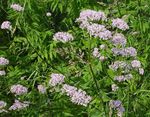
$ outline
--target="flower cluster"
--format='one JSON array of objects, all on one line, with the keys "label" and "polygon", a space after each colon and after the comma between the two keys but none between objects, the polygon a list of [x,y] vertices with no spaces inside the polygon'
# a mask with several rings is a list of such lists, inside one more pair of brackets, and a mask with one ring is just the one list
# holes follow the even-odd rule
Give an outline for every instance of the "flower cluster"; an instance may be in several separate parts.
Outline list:
[{"label": "flower cluster", "polygon": [[131,66],[134,68],[140,68],[141,66],[141,62],[137,60],[134,60],[131,62]]},{"label": "flower cluster", "polygon": [[47,17],[51,17],[49,16],[53,15],[49,12],[47,12],[46,15]]},{"label": "flower cluster", "polygon": [[49,83],[51,86],[55,86],[59,84],[59,85],[63,83],[64,81],[65,76],[61,74],[53,73],[51,75],[51,80],[50,78]]},{"label": "flower cluster", "polygon": [[64,43],[69,41],[73,40],[73,37],[70,33],[66,32],[59,32],[55,33],[55,35],[53,37],[54,40],[64,42]]},{"label": "flower cluster", "polygon": [[6,72],[4,70],[0,70],[0,76],[2,76],[6,75]]},{"label": "flower cluster", "polygon": [[1,25],[1,29],[6,29],[11,30],[12,29],[11,22],[9,21],[4,21]]},{"label": "flower cluster", "polygon": [[91,10],[87,9],[89,10],[85,10],[81,12],[79,18],[78,17],[76,21],[80,23],[80,28],[85,29],[86,29],[91,36],[97,37],[101,39],[106,40],[110,39],[112,37],[112,33],[108,30],[106,29],[104,25],[96,24],[97,23],[92,23],[92,21],[97,21],[101,20],[104,21],[104,20],[106,21],[107,19],[105,13],[100,11],[96,12],[98,11]]},{"label": "flower cluster", "polygon": [[125,57],[128,56],[135,57],[137,54],[137,52],[135,48],[131,47],[126,47],[128,48],[112,48],[112,51],[114,55],[120,55]]},{"label": "flower cluster", "polygon": [[8,65],[9,64],[9,60],[3,57],[0,57],[0,65]]},{"label": "flower cluster", "polygon": [[118,90],[119,87],[115,84],[112,84],[111,86],[113,92],[114,90],[114,92]]},{"label": "flower cluster", "polygon": [[11,93],[14,93],[16,95],[20,95],[24,94],[28,92],[28,89],[25,87],[19,84],[15,85],[12,85],[10,89]]},{"label": "flower cluster", "polygon": [[19,12],[24,10],[25,9],[18,4],[13,4],[9,7],[16,11],[20,11]]},{"label": "flower cluster", "polygon": [[115,19],[112,20],[112,25],[113,27],[117,27],[118,29],[125,30],[129,29],[129,27],[127,23],[123,20],[119,18]]},{"label": "flower cluster", "polygon": [[9,110],[21,110],[27,107],[28,107],[30,102],[26,101],[20,102],[19,100],[15,100],[15,101],[11,107],[10,106]]},{"label": "flower cluster", "polygon": [[127,80],[131,80],[129,79],[133,78],[132,74],[129,74],[125,75],[115,76],[114,80],[119,81],[117,82],[122,82]]},{"label": "flower cluster", "polygon": [[79,105],[87,106],[87,105],[91,100],[92,98],[86,94],[86,92],[80,89],[78,90],[76,87],[68,85],[69,84],[64,84],[62,88],[62,92],[68,94],[66,95],[70,97],[72,102]]},{"label": "flower cluster", "polygon": [[101,39],[106,40],[111,38],[112,36],[111,32],[110,31],[106,29],[104,25],[101,25],[99,24],[94,23],[90,25],[87,27],[87,30],[90,35],[95,37],[99,37]]},{"label": "flower cluster", "polygon": [[0,113],[4,112],[8,112],[4,109],[6,107],[7,103],[3,101],[0,101]]},{"label": "flower cluster", "polygon": [[84,10],[80,12],[80,15],[78,19],[77,18],[77,22],[81,22],[82,23],[89,20],[90,21],[96,21],[103,20],[107,20],[105,13],[101,11],[96,11],[88,9],[86,10]]},{"label": "flower cluster", "polygon": [[46,93],[46,87],[42,85],[38,85],[37,88],[39,92],[43,94]]},{"label": "flower cluster", "polygon": [[[93,52],[93,56],[97,58],[101,61],[103,61],[107,59],[108,58],[100,54],[99,49],[98,48],[94,48]],[[103,48],[105,47],[101,47],[99,48]]]},{"label": "flower cluster", "polygon": [[109,68],[115,71],[117,71],[119,69],[125,69],[130,70],[131,68],[131,67],[127,62],[123,61],[116,61],[110,65],[109,64]]},{"label": "flower cluster", "polygon": [[126,44],[126,40],[123,34],[119,33],[117,33],[113,36],[112,41],[112,43],[116,46],[120,46],[118,45],[125,46]]},{"label": "flower cluster", "polygon": [[122,115],[125,110],[123,106],[122,107],[122,102],[119,100],[111,100],[109,103],[110,107],[116,110],[117,110],[117,115],[120,117],[122,117]]}]

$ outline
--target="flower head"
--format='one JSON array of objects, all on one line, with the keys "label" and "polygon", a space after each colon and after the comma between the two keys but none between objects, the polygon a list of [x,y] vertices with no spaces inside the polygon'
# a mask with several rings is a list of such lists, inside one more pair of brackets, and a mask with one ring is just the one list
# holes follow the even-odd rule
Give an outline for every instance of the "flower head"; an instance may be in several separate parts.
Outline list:
[{"label": "flower head", "polygon": [[142,75],[144,74],[144,69],[143,68],[139,68],[139,74]]},{"label": "flower head", "polygon": [[15,11],[19,11],[19,12],[24,10],[25,9],[18,4],[13,4],[9,7],[11,8],[15,10]]},{"label": "flower head", "polygon": [[115,84],[113,84],[111,85],[112,91],[117,91],[119,87]]},{"label": "flower head", "polygon": [[8,65],[9,64],[9,60],[3,57],[0,57],[0,65]]},{"label": "flower head", "polygon": [[30,102],[27,101],[21,102],[19,100],[15,100],[15,101],[11,107],[10,106],[9,110],[21,110],[27,107],[28,107]]},{"label": "flower head", "polygon": [[3,101],[0,101],[0,109],[4,108],[5,106],[6,108],[7,103]]},{"label": "flower head", "polygon": [[124,20],[117,18],[118,19],[113,19],[112,22],[112,26],[115,27],[116,27],[122,30],[126,30],[130,28],[129,27],[128,25]]},{"label": "flower head", "polygon": [[9,21],[4,21],[1,25],[1,29],[6,29],[11,30],[12,29],[11,22]]},{"label": "flower head", "polygon": [[70,97],[72,102],[79,105],[87,106],[87,105],[91,100],[92,99],[91,96],[88,96],[85,91],[84,91],[80,89],[78,90],[76,87],[65,84],[64,84],[62,89],[63,93],[67,93],[67,97],[68,95]]},{"label": "flower head", "polygon": [[53,37],[54,40],[63,42],[67,42],[73,40],[73,37],[70,33],[66,32],[57,32]]},{"label": "flower head", "polygon": [[126,40],[123,34],[118,33],[114,35],[112,41],[112,42],[115,46],[120,45],[125,46],[126,44]]},{"label": "flower head", "polygon": [[131,62],[131,66],[134,68],[140,68],[141,66],[141,62],[137,60],[134,60]]},{"label": "flower head", "polygon": [[51,17],[49,16],[53,15],[49,12],[47,12],[46,15],[47,17]]},{"label": "flower head", "polygon": [[2,76],[6,75],[6,73],[3,69],[2,72],[0,69],[0,76]]},{"label": "flower head", "polygon": [[19,84],[15,85],[12,85],[10,90],[12,94],[13,93],[16,95],[20,95],[24,94],[28,92],[28,89],[25,87]]},{"label": "flower head", "polygon": [[42,85],[38,85],[37,87],[40,93],[44,94],[46,91],[46,87]]},{"label": "flower head", "polygon": [[101,11],[96,11],[88,9],[86,10],[81,11],[79,18],[78,17],[77,22],[91,21],[96,21],[103,20],[107,20],[105,13]]},{"label": "flower head", "polygon": [[88,33],[92,36],[102,38],[100,39],[106,40],[111,38],[112,36],[111,32],[110,31],[106,29],[104,25],[99,25],[101,24],[92,23],[94,24],[89,25],[87,28]]},{"label": "flower head", "polygon": [[94,57],[99,58],[100,56],[100,52],[99,54],[98,48],[94,48],[93,55]]},{"label": "flower head", "polygon": [[61,74],[53,73],[51,75],[51,79],[49,80],[49,84],[52,86],[54,86],[62,84],[64,81],[65,76]]}]

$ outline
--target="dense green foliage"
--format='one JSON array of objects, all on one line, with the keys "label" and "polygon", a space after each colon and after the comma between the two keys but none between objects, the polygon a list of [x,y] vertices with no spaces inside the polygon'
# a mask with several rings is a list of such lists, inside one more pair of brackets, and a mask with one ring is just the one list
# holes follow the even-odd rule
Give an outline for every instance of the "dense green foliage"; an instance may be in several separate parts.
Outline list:
[{"label": "dense green foliage", "polygon": [[[123,116],[130,117],[150,117],[150,83],[149,74],[150,65],[149,67],[150,47],[150,4],[149,0],[102,0],[104,1],[96,0],[0,0],[0,24],[7,20],[11,22],[13,29],[12,31],[4,30],[0,30],[0,56],[7,58],[10,62],[8,66],[3,68],[6,72],[6,76],[0,76],[0,100],[3,100],[7,102],[7,107],[11,106],[15,99],[26,100],[30,101],[30,106],[25,109],[18,111],[13,111],[6,113],[0,113],[0,116],[5,117],[109,117],[110,115],[109,101],[113,99],[120,99],[125,109]],[[102,42],[98,41],[94,38],[89,36],[86,31],[80,29],[76,20],[83,9],[103,10],[109,18],[117,18],[117,17],[125,19],[131,28],[123,33],[127,37],[128,45],[136,48],[138,53],[137,55],[142,64],[145,71],[144,75],[141,76],[135,73],[132,81],[117,84],[120,89],[116,92],[112,92],[111,85],[114,81],[112,79],[115,74],[107,66],[116,59],[111,54],[109,48],[107,52],[108,58],[105,62],[99,62],[99,60],[89,56],[95,46],[102,44],[110,45],[106,41]],[[88,106],[86,107],[72,103],[67,96],[61,94],[59,87],[53,88],[48,86],[48,82],[50,78],[50,73],[60,73],[66,76],[65,83],[75,86],[82,89],[92,96],[92,100]],[[74,37],[73,41],[66,43],[60,43],[53,40],[53,35],[60,31],[70,32]],[[15,84],[21,84],[28,87],[28,92],[26,95],[16,96],[10,93],[10,87]],[[13,3],[17,3],[24,7],[24,12],[16,12],[9,7]],[[37,84],[44,84],[47,88],[47,94],[40,94],[37,89]],[[49,18],[45,15],[48,11],[52,14]],[[20,77],[24,77],[23,81]],[[95,82],[92,77],[97,80]],[[116,117],[116,114],[112,115],[112,116]],[[92,42],[87,41],[92,39]],[[84,52],[84,56],[82,57],[83,52]],[[94,85],[98,84],[98,86]]]}]

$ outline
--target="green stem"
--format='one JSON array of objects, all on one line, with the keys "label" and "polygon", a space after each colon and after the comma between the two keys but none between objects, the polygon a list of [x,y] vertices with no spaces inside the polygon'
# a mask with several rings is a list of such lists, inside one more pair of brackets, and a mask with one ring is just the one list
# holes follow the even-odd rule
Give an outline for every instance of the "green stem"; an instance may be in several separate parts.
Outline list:
[{"label": "green stem", "polygon": [[96,87],[97,91],[97,93],[101,101],[103,106],[104,114],[106,117],[106,111],[104,106],[104,102],[101,95],[101,91],[97,82],[96,77],[93,70],[91,62],[91,37],[90,35],[89,42],[89,46],[88,50],[89,48],[88,52],[89,56],[88,57],[88,61],[91,74],[91,78],[92,77]]}]

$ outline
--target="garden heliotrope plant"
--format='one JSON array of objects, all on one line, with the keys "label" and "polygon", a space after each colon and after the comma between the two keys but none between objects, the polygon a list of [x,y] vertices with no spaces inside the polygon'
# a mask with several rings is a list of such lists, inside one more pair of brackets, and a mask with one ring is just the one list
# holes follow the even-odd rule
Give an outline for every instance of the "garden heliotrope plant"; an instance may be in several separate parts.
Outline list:
[{"label": "garden heliotrope plant", "polygon": [[[124,116],[124,112],[128,112],[129,104],[125,103],[131,97],[127,94],[130,90],[134,91],[134,87],[130,86],[137,82],[138,78],[145,73],[138,56],[137,50],[128,43],[128,39],[126,37],[129,26],[123,19],[108,17],[104,12],[87,9],[88,10],[82,10],[79,16],[75,21],[77,23],[76,27],[72,26],[68,32],[62,31],[42,32],[38,31],[31,26],[25,25],[26,27],[20,28],[22,27],[16,28],[18,25],[18,21],[14,27],[10,24],[14,24],[12,20],[8,21],[4,21],[1,25],[1,29],[8,31],[14,31],[12,37],[15,40],[10,44],[10,48],[14,48],[14,53],[19,53],[16,58],[17,65],[3,57],[0,57],[0,77],[6,78],[9,84],[9,91],[4,93],[5,94],[13,95],[11,101],[5,102],[5,100],[0,100],[0,113],[14,113],[18,110],[22,110],[34,107],[37,108],[39,102],[39,112],[45,112],[48,110],[57,114],[62,109],[71,108],[77,108],[82,114],[85,113],[90,116],[92,115],[93,111],[98,111],[103,116],[111,115],[110,116],[116,115],[120,117]],[[17,21],[23,15],[27,15],[25,11],[27,7],[25,3],[23,8],[20,4],[13,4],[9,7],[19,14]],[[49,11],[45,13],[46,18],[50,18],[51,21],[54,14]],[[15,32],[20,31],[21,36],[18,41],[16,35],[15,37]],[[15,76],[20,77],[20,80],[10,80]],[[25,71],[22,66],[22,65],[28,66]],[[15,48],[18,43],[19,46],[15,52]],[[64,112],[61,116],[68,116]],[[16,74],[10,73],[14,70]],[[25,56],[25,58],[21,57]]]}]

